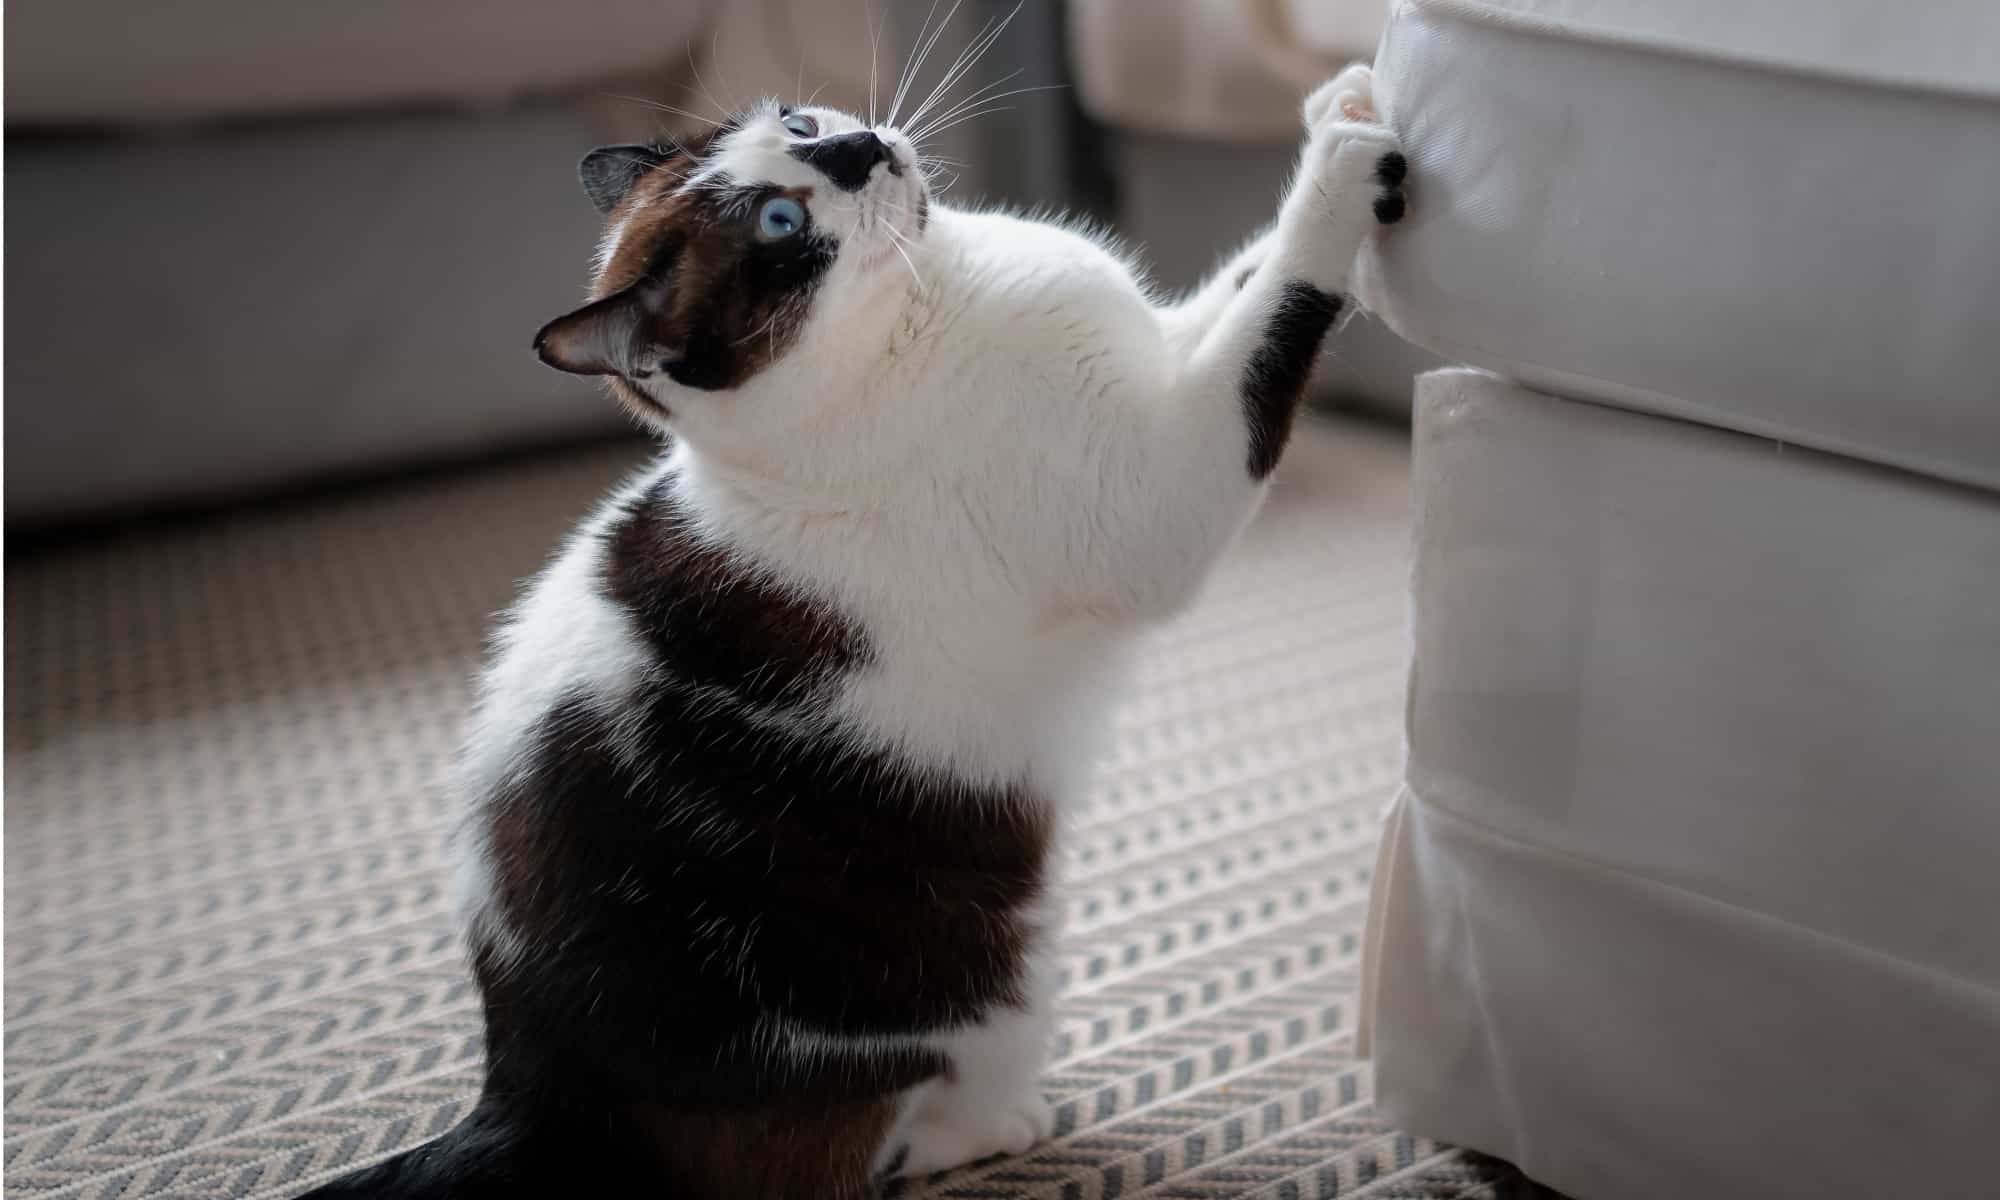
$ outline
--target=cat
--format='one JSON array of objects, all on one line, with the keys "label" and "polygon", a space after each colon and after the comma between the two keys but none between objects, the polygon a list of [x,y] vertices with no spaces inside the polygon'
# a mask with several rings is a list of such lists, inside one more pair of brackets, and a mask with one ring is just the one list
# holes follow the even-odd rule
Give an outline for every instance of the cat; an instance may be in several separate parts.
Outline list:
[{"label": "cat", "polygon": [[1369,68],[1352,66],[1305,101],[1308,139],[1274,224],[1185,300],[1165,304],[1104,241],[1061,225],[938,204],[909,136],[830,109],[762,104],[685,143],[597,149],[580,166],[585,191],[607,220],[589,303],[545,326],[534,348],[554,368],[604,377],[621,403],[664,436],[663,454],[580,525],[498,631],[461,766],[467,813],[454,838],[462,922],[484,1008],[488,1078],[471,1115],[442,1138],[326,1187],[316,1197],[864,1197],[885,1179],[1028,1150],[1055,1126],[1037,1083],[1051,1036],[1058,902],[1051,879],[1064,811],[1076,805],[1136,636],[1185,607],[1261,500],[1363,239],[1402,216],[1404,164],[1393,135],[1373,117]]}]

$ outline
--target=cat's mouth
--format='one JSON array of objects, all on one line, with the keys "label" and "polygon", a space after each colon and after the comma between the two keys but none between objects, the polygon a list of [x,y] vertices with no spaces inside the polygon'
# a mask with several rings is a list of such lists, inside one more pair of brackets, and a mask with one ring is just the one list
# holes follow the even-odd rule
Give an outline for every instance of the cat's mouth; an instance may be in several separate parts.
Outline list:
[{"label": "cat's mouth", "polygon": [[856,236],[866,245],[866,260],[870,267],[881,266],[907,257],[928,225],[930,197],[927,181],[907,143],[894,145],[890,164],[857,198]]}]

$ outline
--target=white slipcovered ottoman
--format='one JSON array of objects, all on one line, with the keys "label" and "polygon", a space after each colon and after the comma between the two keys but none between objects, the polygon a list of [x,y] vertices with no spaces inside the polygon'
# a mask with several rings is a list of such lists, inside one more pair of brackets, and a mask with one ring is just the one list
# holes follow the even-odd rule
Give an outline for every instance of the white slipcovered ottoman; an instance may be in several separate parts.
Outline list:
[{"label": "white slipcovered ottoman", "polygon": [[1418,383],[1409,762],[1374,881],[1364,1015],[1383,1111],[1400,1126],[1497,1154],[1582,1200],[1921,1195],[1926,1183],[1990,1187],[2000,1169],[2000,571],[2000,496],[1725,431],[1546,397],[1486,374],[1445,371]]},{"label": "white slipcovered ottoman", "polygon": [[1405,338],[1490,370],[1435,373],[1418,383],[1409,762],[1374,882],[1363,1023],[1384,1110],[1401,1125],[1506,1157],[1580,1200],[1986,1193],[2000,1180],[2000,224],[2000,9],[1972,0],[1942,0],[1922,12],[1866,1],[1402,0],[1377,58],[1378,97],[1412,157],[1411,216],[1364,266],[1364,296]]}]

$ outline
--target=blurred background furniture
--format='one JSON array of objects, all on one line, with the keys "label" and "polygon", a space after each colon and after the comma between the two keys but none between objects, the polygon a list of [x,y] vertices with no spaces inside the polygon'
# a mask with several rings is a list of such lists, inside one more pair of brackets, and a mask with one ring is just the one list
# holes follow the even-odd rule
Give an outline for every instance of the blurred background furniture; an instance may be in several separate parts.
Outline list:
[{"label": "blurred background furniture", "polygon": [[[250,10],[224,3],[166,9],[125,0],[25,0],[8,9],[9,292],[7,523],[17,529],[209,504],[323,481],[604,435],[624,426],[591,385],[541,369],[525,348],[533,329],[579,292],[599,222],[577,195],[572,166],[582,147],[680,130],[754,96],[817,90],[826,102],[865,109],[876,18],[883,74],[898,70],[925,19],[950,7],[925,1],[597,0],[579,4],[450,0]],[[1170,286],[1186,286],[1270,215],[1298,140],[1297,99],[1315,74],[1370,52],[1382,0],[1178,0],[1141,4],[1088,0],[1022,5],[976,79],[1020,73],[1008,110],[943,133],[933,148],[956,161],[955,198],[1070,209],[1100,218],[1142,247]],[[1423,359],[1363,320],[1349,327],[1322,375],[1331,393],[1406,408],[1408,376]],[[933,51],[929,78],[1012,4],[968,0]]]},{"label": "blurred background furniture", "polygon": [[1910,12],[1867,0],[1739,5],[1722,0],[1399,0],[1379,52],[1378,97],[1412,157],[1411,217],[1369,264],[1370,294],[1395,331],[1490,372],[1433,373],[1417,386],[1409,761],[1377,872],[1364,1005],[1383,1107],[1407,1127],[1510,1158],[1539,1180],[1586,1198],[1905,1196],[2000,1174],[2000,871],[2000,603],[2000,250],[1988,200],[2000,192],[2000,17],[1970,0]]},{"label": "blurred background furniture", "polygon": [[319,479],[615,432],[622,418],[588,386],[540,368],[526,348],[535,328],[580,293],[599,221],[577,192],[573,162],[592,144],[648,136],[666,127],[652,100],[715,116],[717,105],[815,80],[832,103],[866,101],[870,41],[865,23],[812,0],[730,5],[707,0],[470,3],[466,0],[260,7],[216,2],[165,7],[123,0],[29,0],[7,8],[9,243],[7,506],[10,525],[110,515],[267,492]]}]

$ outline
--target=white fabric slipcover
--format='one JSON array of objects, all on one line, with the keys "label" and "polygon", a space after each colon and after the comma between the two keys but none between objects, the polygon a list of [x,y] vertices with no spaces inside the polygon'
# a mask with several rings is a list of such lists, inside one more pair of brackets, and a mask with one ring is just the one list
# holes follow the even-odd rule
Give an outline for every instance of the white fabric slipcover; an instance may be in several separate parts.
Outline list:
[{"label": "white fabric slipcover", "polygon": [[1401,334],[1450,358],[1489,367],[1541,388],[1735,428],[1952,479],[2000,487],[2000,234],[2000,8],[1986,0],[1940,0],[1916,6],[1865,0],[1398,0],[1378,54],[1378,99],[1412,157],[1409,217],[1365,268],[1364,298]]},{"label": "white fabric slipcover", "polygon": [[1731,1200],[1937,1194],[2000,1179],[2000,543],[2000,496],[1731,432],[1539,395],[1489,375],[1463,370],[1426,375],[1418,385],[1409,763],[1374,880],[1363,1019],[1383,1107],[1400,1126],[1500,1155],[1579,1200]]}]

